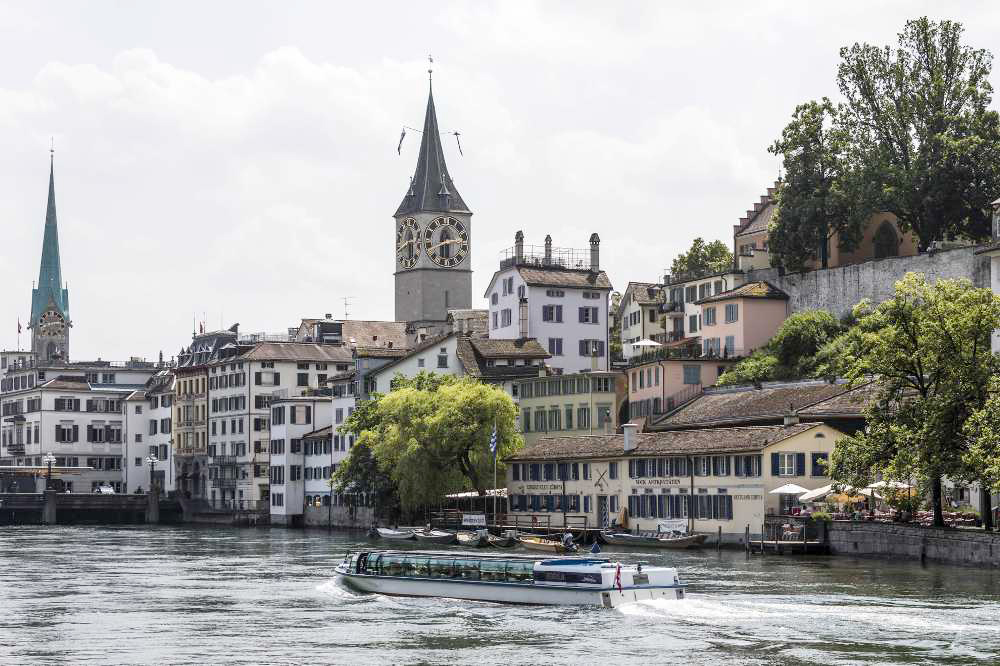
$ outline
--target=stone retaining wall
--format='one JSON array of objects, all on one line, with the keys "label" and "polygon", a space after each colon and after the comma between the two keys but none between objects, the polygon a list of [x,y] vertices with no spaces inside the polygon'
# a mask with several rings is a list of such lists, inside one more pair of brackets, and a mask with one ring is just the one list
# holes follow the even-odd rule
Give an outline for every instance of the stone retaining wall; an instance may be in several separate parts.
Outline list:
[{"label": "stone retaining wall", "polygon": [[355,507],[353,514],[348,506],[335,506],[331,507],[323,506],[320,507],[306,507],[304,511],[304,526],[309,527],[328,527],[362,529],[368,529],[373,521],[372,507]]},{"label": "stone retaining wall", "polygon": [[882,557],[892,559],[903,559],[985,567],[1000,567],[1000,533],[977,532],[956,529],[927,528],[901,524],[835,521],[829,526],[828,535],[831,554],[838,555]]}]

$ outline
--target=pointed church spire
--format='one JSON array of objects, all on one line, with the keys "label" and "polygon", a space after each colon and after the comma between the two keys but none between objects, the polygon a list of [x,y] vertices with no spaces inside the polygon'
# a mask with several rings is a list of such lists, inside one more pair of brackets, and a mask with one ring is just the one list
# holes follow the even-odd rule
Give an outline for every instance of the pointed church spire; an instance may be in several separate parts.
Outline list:
[{"label": "pointed church spire", "polygon": [[54,180],[54,148],[50,153],[50,171],[47,206],[42,249],[37,287],[33,289],[31,318],[29,325],[34,326],[43,312],[52,307],[60,312],[66,321],[69,321],[68,300],[68,290],[64,288],[61,272]]},{"label": "pointed church spire", "polygon": [[470,212],[461,196],[458,192],[448,172],[444,156],[433,97],[433,92],[429,80],[429,92],[424,124],[416,168],[409,190],[396,212],[395,217],[424,211],[431,212]]}]

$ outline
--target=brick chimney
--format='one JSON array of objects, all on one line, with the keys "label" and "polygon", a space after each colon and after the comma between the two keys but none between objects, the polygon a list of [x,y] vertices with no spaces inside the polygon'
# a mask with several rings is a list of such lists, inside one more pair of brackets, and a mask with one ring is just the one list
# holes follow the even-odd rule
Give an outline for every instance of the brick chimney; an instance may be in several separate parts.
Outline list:
[{"label": "brick chimney", "polygon": [[599,250],[600,238],[596,232],[590,236],[590,270],[593,272],[599,272]]}]

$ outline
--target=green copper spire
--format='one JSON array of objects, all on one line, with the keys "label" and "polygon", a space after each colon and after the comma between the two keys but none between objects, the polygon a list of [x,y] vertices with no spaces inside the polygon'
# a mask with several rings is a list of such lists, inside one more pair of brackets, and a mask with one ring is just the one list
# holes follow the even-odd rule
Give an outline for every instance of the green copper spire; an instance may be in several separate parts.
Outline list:
[{"label": "green copper spire", "polygon": [[35,326],[40,316],[47,310],[51,308],[61,313],[65,320],[69,321],[69,307],[68,290],[63,287],[59,247],[56,207],[54,187],[54,154],[50,158],[50,173],[46,217],[38,281],[37,285],[32,292],[32,306],[29,326]]}]

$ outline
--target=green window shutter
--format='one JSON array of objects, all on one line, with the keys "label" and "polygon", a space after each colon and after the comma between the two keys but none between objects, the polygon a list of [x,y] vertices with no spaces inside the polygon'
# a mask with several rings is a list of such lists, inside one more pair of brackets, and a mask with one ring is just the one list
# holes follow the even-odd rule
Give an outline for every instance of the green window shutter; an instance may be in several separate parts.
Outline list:
[{"label": "green window shutter", "polygon": [[771,453],[771,463],[772,471],[771,469],[772,476],[779,476],[780,472],[780,462],[779,453]]}]

